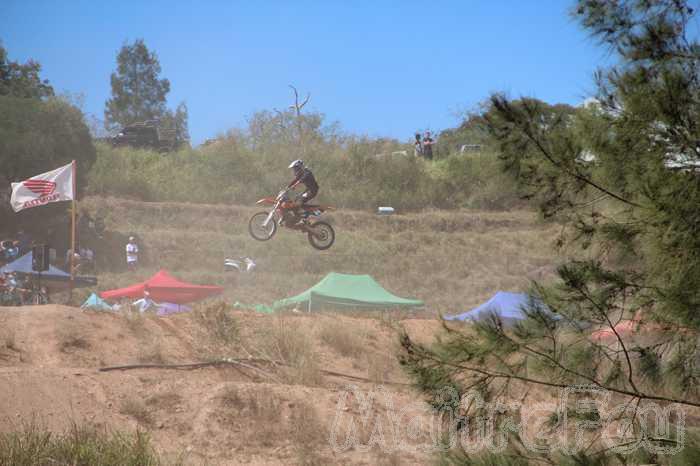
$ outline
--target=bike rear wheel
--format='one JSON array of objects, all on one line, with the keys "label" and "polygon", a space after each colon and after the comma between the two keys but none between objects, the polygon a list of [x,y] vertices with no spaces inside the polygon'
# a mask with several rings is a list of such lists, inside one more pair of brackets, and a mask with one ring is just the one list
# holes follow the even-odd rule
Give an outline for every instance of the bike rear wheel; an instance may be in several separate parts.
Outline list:
[{"label": "bike rear wheel", "polygon": [[322,221],[318,221],[309,226],[313,231],[308,233],[308,239],[310,243],[315,249],[322,250],[328,249],[334,244],[335,236],[334,230],[330,224]]},{"label": "bike rear wheel", "polygon": [[269,214],[269,212],[258,212],[252,216],[249,222],[249,234],[255,239],[259,241],[267,241],[273,237],[277,230],[277,223],[274,217],[268,222],[267,226],[263,226],[263,225]]}]

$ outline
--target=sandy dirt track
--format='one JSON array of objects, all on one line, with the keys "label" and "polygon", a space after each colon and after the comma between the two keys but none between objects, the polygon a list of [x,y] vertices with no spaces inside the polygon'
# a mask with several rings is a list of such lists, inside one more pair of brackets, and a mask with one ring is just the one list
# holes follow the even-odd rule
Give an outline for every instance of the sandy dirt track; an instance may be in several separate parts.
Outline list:
[{"label": "sandy dirt track", "polygon": [[[23,423],[35,421],[54,431],[66,430],[73,423],[93,423],[109,429],[130,430],[138,428],[150,431],[157,449],[169,459],[184,458],[186,464],[424,464],[430,461],[430,455],[422,450],[430,444],[430,418],[419,396],[403,383],[408,382],[395,360],[396,330],[391,326],[398,323],[418,339],[429,340],[439,326],[436,320],[409,319],[390,325],[380,319],[340,316],[335,314],[295,315],[284,317],[308,337],[319,368],[368,379],[382,372],[389,383],[382,385],[327,375],[292,380],[272,366],[258,372],[232,366],[184,370],[151,369],[99,372],[99,367],[139,363],[179,363],[204,361],[202,330],[195,318],[185,314],[164,318],[149,317],[133,319],[122,315],[83,311],[66,306],[52,305],[0,309],[0,431],[18,430]],[[232,314],[241,331],[241,344],[247,351],[280,320],[278,316],[236,312]],[[345,330],[361,335],[368,351],[350,356],[340,354],[318,337],[328,325],[340,323]],[[374,402],[367,404],[366,394],[374,393]],[[377,371],[373,359],[381,361],[382,371]]]}]

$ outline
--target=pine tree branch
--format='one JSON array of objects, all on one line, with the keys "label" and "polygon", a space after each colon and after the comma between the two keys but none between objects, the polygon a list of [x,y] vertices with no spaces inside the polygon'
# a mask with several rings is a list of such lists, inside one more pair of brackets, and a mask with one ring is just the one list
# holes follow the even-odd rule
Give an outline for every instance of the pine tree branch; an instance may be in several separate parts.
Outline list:
[{"label": "pine tree branch", "polygon": [[589,178],[582,175],[576,171],[573,171],[561,164],[557,162],[556,158],[548,151],[537,137],[533,134],[528,125],[524,127],[521,127],[521,130],[538,149],[547,160],[564,173],[598,190],[604,194],[624,203],[641,209],[643,206],[634,202],[624,198],[601,186]]},{"label": "pine tree branch", "polygon": [[601,314],[614,334],[623,351],[628,367],[628,380],[633,390],[638,393],[640,392],[635,385],[633,379],[633,370],[630,357],[625,345],[620,335],[611,321],[608,315],[602,307],[587,293],[582,290],[580,290],[585,299],[593,305]]},{"label": "pine tree branch", "polygon": [[[564,384],[526,377],[521,375],[498,372],[491,371],[470,366],[466,366],[430,356],[425,356],[439,364],[443,364],[458,369],[470,371],[494,378],[514,379],[528,383],[556,388],[570,388],[570,384]],[[695,402],[687,400],[637,393],[609,386],[597,381],[593,384],[603,389],[622,395],[628,396],[636,399],[660,401],[696,407],[700,407],[700,402]]]},{"label": "pine tree branch", "polygon": [[[492,378],[509,379],[513,379],[532,384],[554,388],[570,388],[570,384],[565,384],[523,376],[515,373],[507,373],[474,366],[468,366],[461,363],[456,363],[437,356],[432,351],[422,350],[420,356],[425,359],[441,365],[447,366],[455,369],[468,371]],[[678,404],[696,407],[700,407],[700,402],[654,395],[638,392],[637,393],[607,385],[595,379],[581,375],[582,378],[607,391],[637,399],[658,401]],[[410,354],[415,354],[418,349],[409,339],[403,344],[406,351]]]}]

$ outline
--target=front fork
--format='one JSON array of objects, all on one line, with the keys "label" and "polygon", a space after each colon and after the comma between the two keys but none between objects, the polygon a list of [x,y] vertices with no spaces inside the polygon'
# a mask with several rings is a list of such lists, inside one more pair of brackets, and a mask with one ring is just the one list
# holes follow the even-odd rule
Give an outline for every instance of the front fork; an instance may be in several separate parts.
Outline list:
[{"label": "front fork", "polygon": [[266,218],[262,225],[264,229],[265,228],[266,228],[269,223],[273,218],[276,211],[276,209],[272,209],[271,211]]}]

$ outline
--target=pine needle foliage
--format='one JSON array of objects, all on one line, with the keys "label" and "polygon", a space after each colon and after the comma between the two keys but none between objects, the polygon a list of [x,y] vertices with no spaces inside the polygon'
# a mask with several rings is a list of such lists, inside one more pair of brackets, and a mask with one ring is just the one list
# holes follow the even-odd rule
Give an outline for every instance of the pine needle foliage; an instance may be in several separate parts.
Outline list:
[{"label": "pine needle foliage", "polygon": [[[502,94],[493,94],[482,117],[491,135],[497,142],[506,170],[516,178],[524,196],[536,203],[545,218],[554,218],[565,226],[557,245],[572,258],[558,268],[558,280],[550,284],[533,284],[532,294],[547,305],[557,318],[531,310],[528,319],[512,328],[497,320],[469,327],[446,326],[445,336],[430,347],[402,338],[401,362],[430,396],[444,379],[457,384],[460,395],[476,386],[491,399],[525,400],[532,389],[551,392],[582,384],[606,390],[616,399],[639,408],[650,402],[692,410],[700,407],[699,381],[700,291],[700,42],[691,32],[695,12],[688,2],[677,0],[579,0],[571,12],[587,31],[619,58],[617,66],[596,73],[597,93],[590,103],[576,110],[555,108],[530,97],[512,100]],[[585,449],[564,458],[545,454],[534,461],[552,464],[627,464],[631,457],[596,452],[596,441],[591,441]],[[503,457],[498,462],[467,455],[460,462],[450,458],[447,464],[520,464]],[[628,420],[641,438],[649,433],[640,428],[636,408]],[[652,439],[658,446],[681,441],[668,436]],[[676,459],[659,456],[648,462],[675,463]],[[462,407],[465,417],[475,413],[470,407]]]}]

